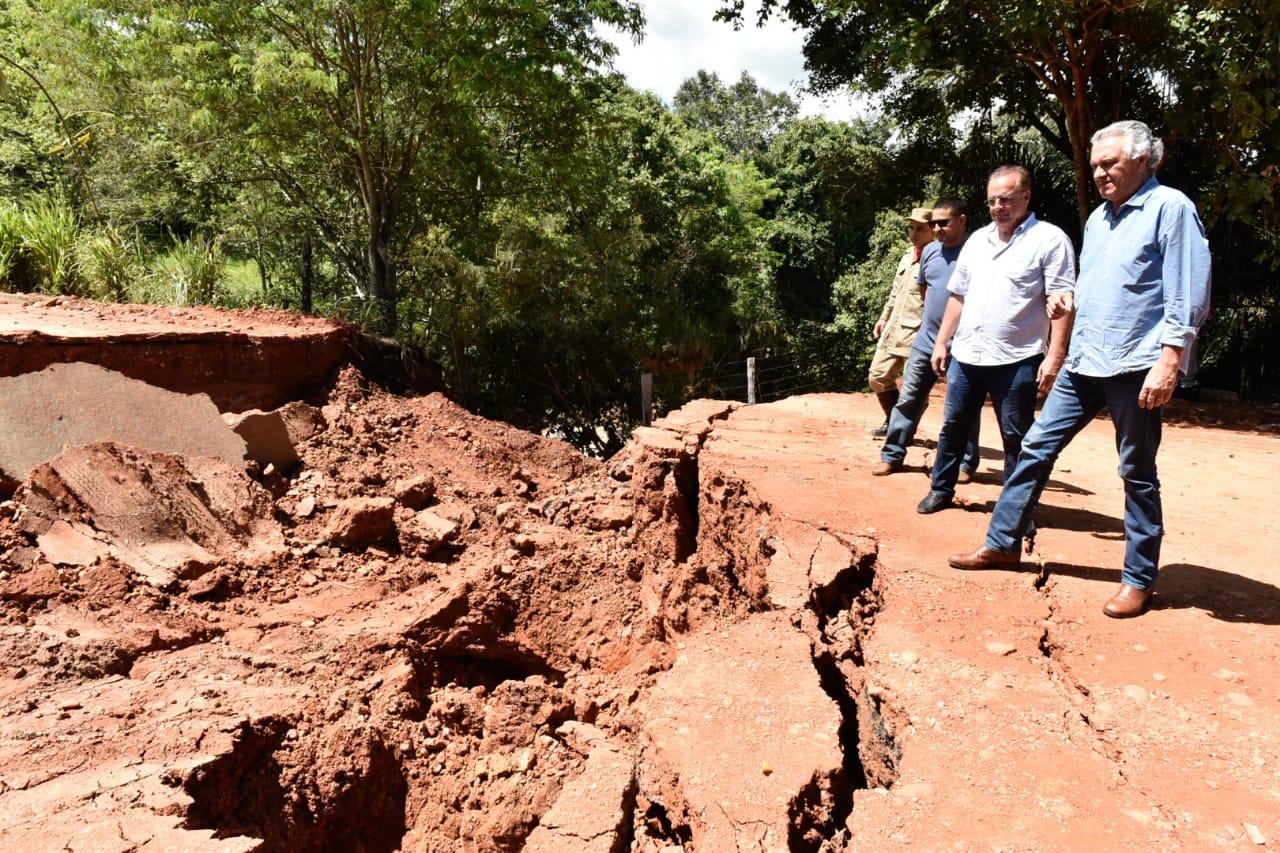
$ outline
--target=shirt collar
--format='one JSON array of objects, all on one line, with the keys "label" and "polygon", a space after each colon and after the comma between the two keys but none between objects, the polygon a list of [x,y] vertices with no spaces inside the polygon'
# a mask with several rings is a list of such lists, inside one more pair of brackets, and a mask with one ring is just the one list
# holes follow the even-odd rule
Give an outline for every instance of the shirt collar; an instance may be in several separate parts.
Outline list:
[{"label": "shirt collar", "polygon": [[[1022,234],[1038,221],[1034,213],[1029,211],[1027,216],[1013,231],[1010,238],[1010,243],[1017,237]],[[991,222],[986,225],[983,230],[987,232],[988,240],[994,244],[998,242],[998,230],[996,222]]]},{"label": "shirt collar", "polygon": [[[1155,188],[1160,185],[1153,174],[1135,193],[1120,206],[1120,208],[1128,207],[1141,208],[1145,205],[1145,202]],[[1109,202],[1105,202],[1105,207],[1108,215],[1114,215],[1120,211],[1113,210],[1113,205]]]}]

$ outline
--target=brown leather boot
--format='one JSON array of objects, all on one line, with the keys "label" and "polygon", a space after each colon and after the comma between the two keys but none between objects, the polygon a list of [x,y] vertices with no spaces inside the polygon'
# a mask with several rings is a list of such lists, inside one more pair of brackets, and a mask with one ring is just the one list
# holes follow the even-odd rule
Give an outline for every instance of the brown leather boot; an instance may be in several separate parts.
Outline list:
[{"label": "brown leather boot", "polygon": [[1107,616],[1115,618],[1130,618],[1142,615],[1149,609],[1153,592],[1152,588],[1140,589],[1123,583],[1120,588],[1104,606],[1104,612]]},{"label": "brown leather boot", "polygon": [[948,563],[953,568],[964,570],[1002,569],[1015,569],[1020,566],[1021,554],[1016,548],[1013,552],[1003,552],[984,546],[971,553],[953,556],[949,558]]}]

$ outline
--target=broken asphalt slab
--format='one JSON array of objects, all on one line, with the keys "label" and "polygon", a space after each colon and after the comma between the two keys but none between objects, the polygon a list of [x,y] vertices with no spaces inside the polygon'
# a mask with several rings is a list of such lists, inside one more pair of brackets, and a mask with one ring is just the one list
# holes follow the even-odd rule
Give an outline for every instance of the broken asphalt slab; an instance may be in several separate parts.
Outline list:
[{"label": "broken asphalt slab", "polygon": [[98,442],[112,442],[149,450],[189,456],[214,457],[238,465],[243,463],[246,443],[227,426],[207,394],[176,394],[89,363],[54,364],[41,371],[0,379],[0,481],[15,484],[24,480],[36,465],[52,460],[67,446],[78,446]]}]

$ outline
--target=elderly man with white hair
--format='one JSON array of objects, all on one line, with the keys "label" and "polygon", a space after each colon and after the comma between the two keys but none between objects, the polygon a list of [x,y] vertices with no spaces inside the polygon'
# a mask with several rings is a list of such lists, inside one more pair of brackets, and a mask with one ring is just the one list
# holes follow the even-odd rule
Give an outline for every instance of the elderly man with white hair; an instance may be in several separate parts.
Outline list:
[{"label": "elderly man with white hair", "polygon": [[1161,437],[1163,407],[1171,398],[1180,372],[1187,371],[1191,346],[1209,311],[1210,255],[1204,229],[1193,204],[1183,193],[1160,184],[1153,174],[1163,158],[1163,145],[1141,121],[1121,121],[1103,128],[1091,137],[1093,178],[1104,202],[1087,219],[1075,296],[1067,292],[1048,301],[1050,317],[1075,314],[1070,347],[1064,366],[1045,402],[1041,416],[1025,436],[1017,463],[995,506],[983,546],[973,553],[951,557],[949,564],[956,569],[1014,568],[1020,563],[1019,542],[1031,524],[1038,501],[1060,452],[1089,421],[1108,408],[1113,422],[1125,494],[1124,526],[1126,546],[1121,586],[1104,606],[1104,614],[1121,619],[1140,615],[1148,609],[1157,575],[1163,523],[1156,459]]}]

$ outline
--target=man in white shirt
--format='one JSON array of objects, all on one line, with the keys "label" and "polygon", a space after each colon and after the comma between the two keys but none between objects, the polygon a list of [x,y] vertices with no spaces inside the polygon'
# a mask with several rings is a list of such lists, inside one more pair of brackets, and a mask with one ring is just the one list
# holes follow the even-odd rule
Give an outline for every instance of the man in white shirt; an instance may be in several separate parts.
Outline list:
[{"label": "man in white shirt", "polygon": [[1000,166],[988,177],[987,200],[993,222],[967,240],[948,286],[951,295],[936,340],[943,343],[954,334],[949,355],[945,344],[935,344],[931,363],[940,375],[946,370],[948,383],[943,426],[939,435],[930,491],[917,507],[918,513],[934,513],[951,505],[963,455],[973,422],[988,394],[992,400],[1003,443],[1005,458],[1004,474],[1008,477],[1017,461],[1022,439],[1033,421],[1037,396],[1051,388],[1064,361],[1070,334],[1070,316],[1049,321],[1046,302],[1051,294],[1074,290],[1075,256],[1070,240],[1060,228],[1037,219],[1030,211],[1031,189],[1030,172],[1022,166]]}]

